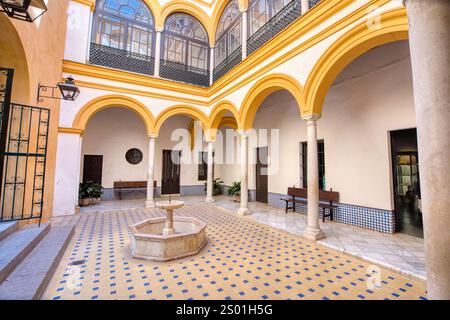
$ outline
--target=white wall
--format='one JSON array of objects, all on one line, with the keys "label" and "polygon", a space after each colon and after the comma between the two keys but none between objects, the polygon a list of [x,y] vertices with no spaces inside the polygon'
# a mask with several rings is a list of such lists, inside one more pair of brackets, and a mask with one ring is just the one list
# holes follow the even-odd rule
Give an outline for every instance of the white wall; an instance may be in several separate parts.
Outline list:
[{"label": "white wall", "polygon": [[66,215],[75,214],[75,208],[78,204],[78,191],[80,162],[80,157],[81,139],[79,135],[73,134],[60,134],[58,136],[58,145],[56,163],[54,198],[53,212],[53,216]]},{"label": "white wall", "polygon": [[[106,188],[112,188],[114,181],[143,181],[147,180],[146,171],[148,164],[148,140],[144,123],[132,111],[120,108],[111,108],[98,112],[89,122],[83,140],[82,155],[103,155],[103,172],[102,185]],[[156,141],[155,176],[159,187],[161,183],[162,163],[162,150],[180,150],[183,148],[178,146],[179,140],[172,141],[172,133],[177,129],[186,129],[192,119],[182,116],[174,116],[166,121],[163,125]],[[181,186],[203,185],[204,181],[198,181],[198,166],[194,164],[188,164],[182,163],[180,181]],[[132,165],[125,160],[125,153],[132,148],[137,148],[143,152],[143,160],[140,164]],[[192,157],[191,150],[182,150],[183,158]],[[216,167],[216,173],[220,175],[220,170]]]},{"label": "white wall", "polygon": [[[389,131],[415,127],[415,121],[408,42],[398,42],[375,49],[364,55],[347,67],[336,80],[327,97],[322,119],[318,121],[318,138],[325,140],[326,174],[326,188],[340,192],[341,202],[351,204],[390,210],[393,209]],[[285,91],[279,91],[267,98],[258,111],[254,124],[255,129],[280,128],[280,167],[278,173],[269,176],[269,192],[285,193],[288,186],[300,185],[300,170],[299,143],[306,140],[306,126],[300,118],[297,106],[290,94]],[[255,181],[253,166],[251,166],[249,187],[254,189]],[[261,146],[270,145],[270,138],[268,143],[257,143]]]}]

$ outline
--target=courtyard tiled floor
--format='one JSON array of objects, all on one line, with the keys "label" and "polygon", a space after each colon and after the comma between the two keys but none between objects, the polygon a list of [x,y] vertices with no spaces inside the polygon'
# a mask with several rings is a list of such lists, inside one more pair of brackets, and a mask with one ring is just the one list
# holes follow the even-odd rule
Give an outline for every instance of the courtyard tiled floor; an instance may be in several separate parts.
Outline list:
[{"label": "courtyard tiled floor", "polygon": [[[370,263],[306,240],[297,235],[271,227],[213,205],[192,204],[176,211],[180,215],[190,215],[207,222],[208,245],[197,256],[167,263],[159,263],[132,259],[129,249],[129,232],[127,226],[144,219],[164,215],[161,210],[144,208],[96,213],[84,213],[74,216],[55,218],[53,224],[76,224],[76,232],[49,286],[42,299],[423,299],[426,295],[424,282],[381,267],[381,287],[370,290],[367,286]],[[70,263],[84,258],[85,264],[71,267]]]}]

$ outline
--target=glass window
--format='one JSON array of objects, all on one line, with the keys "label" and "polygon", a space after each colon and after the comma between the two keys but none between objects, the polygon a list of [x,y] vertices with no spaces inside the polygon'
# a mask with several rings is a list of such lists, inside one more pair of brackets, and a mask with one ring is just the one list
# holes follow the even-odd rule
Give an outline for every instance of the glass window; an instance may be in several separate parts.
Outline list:
[{"label": "glass window", "polygon": [[142,55],[151,56],[153,53],[153,44],[154,28],[152,15],[148,7],[144,4],[142,0],[99,0],[96,7],[96,11],[94,19],[93,38],[93,42],[106,46],[131,52]]},{"label": "glass window", "polygon": [[199,21],[190,15],[182,13],[175,13],[167,18],[163,35],[163,56],[165,60],[186,65],[204,70],[208,70],[209,52],[210,48],[206,31]]},{"label": "glass window", "polygon": [[231,0],[224,10],[219,20],[216,33],[215,65],[217,66],[227,58],[227,57],[241,46],[241,14],[239,10],[238,1],[236,0]]},{"label": "glass window", "polygon": [[126,157],[127,162],[133,165],[136,165],[143,161],[143,156],[142,152],[139,149],[133,148],[126,152],[125,159]]},{"label": "glass window", "polygon": [[267,23],[271,18],[277,14],[284,8],[294,0],[251,0],[249,8],[249,37],[251,36]]},{"label": "glass window", "polygon": [[249,13],[249,19],[250,21],[249,26],[250,32],[249,36],[253,35],[257,31],[270,19],[271,15],[270,8],[268,0],[255,0],[251,2]]}]

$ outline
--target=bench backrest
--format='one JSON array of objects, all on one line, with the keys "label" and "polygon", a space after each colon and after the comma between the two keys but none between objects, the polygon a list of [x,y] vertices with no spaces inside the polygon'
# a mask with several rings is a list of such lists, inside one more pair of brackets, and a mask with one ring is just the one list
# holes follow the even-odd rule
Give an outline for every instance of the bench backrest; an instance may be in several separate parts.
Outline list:
[{"label": "bench backrest", "polygon": [[[319,200],[322,201],[327,201],[338,202],[339,200],[339,193],[337,192],[331,191],[319,190]],[[287,194],[294,197],[307,199],[307,188],[300,188],[290,187],[288,188],[288,192]]]},{"label": "bench backrest", "polygon": [[120,189],[133,188],[146,188],[147,186],[147,181],[115,181],[114,184],[114,188]]}]

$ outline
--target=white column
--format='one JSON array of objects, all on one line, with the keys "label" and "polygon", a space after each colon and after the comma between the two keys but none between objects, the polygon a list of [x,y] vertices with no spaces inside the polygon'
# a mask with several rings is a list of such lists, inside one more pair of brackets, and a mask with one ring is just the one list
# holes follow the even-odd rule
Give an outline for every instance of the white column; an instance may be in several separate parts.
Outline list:
[{"label": "white column", "polygon": [[247,132],[243,131],[238,132],[240,136],[241,152],[241,193],[240,197],[241,201],[240,205],[240,209],[238,210],[238,214],[245,215],[250,215],[251,213],[248,207],[248,140],[249,136]]},{"label": "white column", "polygon": [[427,280],[427,287],[428,299],[450,300],[450,229],[449,225],[450,217],[450,153],[449,149],[450,143],[450,35],[449,31],[450,21],[450,0],[407,0],[406,4],[409,21],[409,39],[413,80],[414,98],[417,123],[419,162],[419,169],[421,188]]},{"label": "white column", "polygon": [[309,9],[309,0],[301,0],[301,9],[302,15],[306,13]]},{"label": "white column", "polygon": [[161,30],[157,30],[156,32],[155,51],[155,65],[154,76],[156,77],[160,77],[160,70],[161,50],[161,38],[162,32]]},{"label": "white column", "polygon": [[244,60],[247,56],[247,48],[248,28],[248,12],[249,11],[246,10],[242,11],[242,24],[241,28],[242,40],[241,38],[242,46],[242,60]]},{"label": "white column", "polygon": [[[82,153],[82,145],[83,139],[81,134],[79,140],[78,152],[78,156],[77,175],[77,186],[79,186],[81,181],[81,173]],[[77,188],[76,196],[75,200],[76,202],[75,209],[75,213],[79,213],[80,209],[79,204],[79,188]]]},{"label": "white column", "polygon": [[149,136],[148,161],[147,182],[147,195],[146,206],[147,208],[151,208],[155,206],[154,197],[154,172],[155,150],[155,142],[156,138],[153,136]]},{"label": "white column", "polygon": [[206,203],[210,203],[214,202],[213,195],[213,171],[214,161],[213,157],[214,147],[214,142],[209,140],[208,144],[207,165],[207,192]]},{"label": "white column", "polygon": [[210,85],[212,85],[214,81],[213,75],[214,75],[215,56],[214,53],[214,47],[211,47],[210,50]]},{"label": "white column", "polygon": [[304,117],[307,125],[307,198],[307,205],[308,209],[307,226],[303,234],[304,237],[311,240],[317,240],[325,238],[325,234],[321,231],[319,223],[319,178],[318,159],[317,136],[317,121],[320,117],[316,115]]}]

